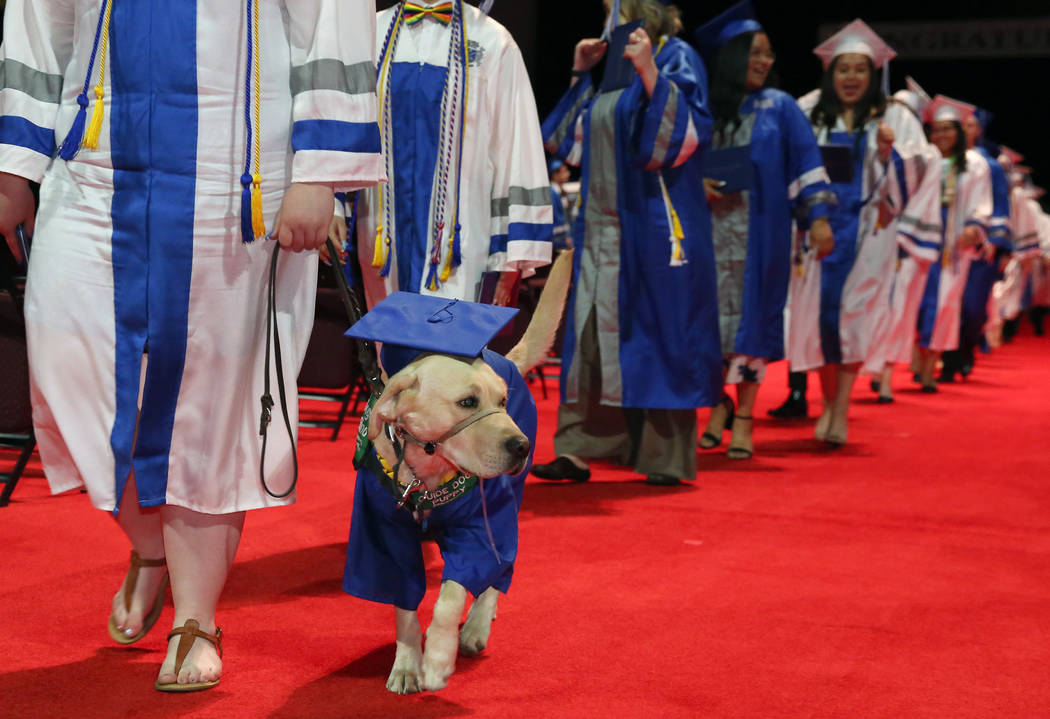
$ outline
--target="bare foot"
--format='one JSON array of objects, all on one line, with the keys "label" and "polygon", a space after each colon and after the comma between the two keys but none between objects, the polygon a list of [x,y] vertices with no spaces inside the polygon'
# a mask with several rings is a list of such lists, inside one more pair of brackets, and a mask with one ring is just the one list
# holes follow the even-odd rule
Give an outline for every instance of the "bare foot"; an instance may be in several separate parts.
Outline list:
[{"label": "bare foot", "polygon": [[825,405],[822,413],[815,426],[814,435],[815,439],[819,441],[826,441],[832,417],[831,405]]},{"label": "bare foot", "polygon": [[827,443],[837,446],[841,446],[846,443],[848,431],[847,412],[843,411],[832,411],[825,439]]},{"label": "bare foot", "polygon": [[750,459],[753,455],[753,440],[752,436],[753,426],[753,419],[750,417],[742,417],[738,415],[734,419],[732,427],[732,434],[726,455],[733,459]]},{"label": "bare foot", "polygon": [[[222,662],[214,645],[208,640],[195,637],[192,645],[183,662],[177,678],[175,674],[176,651],[183,636],[177,635],[170,638],[166,657],[158,675],[157,682],[161,684],[179,683],[186,684],[214,681],[220,678],[222,671]],[[215,634],[214,622],[200,625],[200,630],[210,634]],[[175,627],[183,626],[182,622],[176,622]],[[192,637],[186,636],[185,641],[189,642]]]},{"label": "bare foot", "polygon": [[145,617],[151,613],[162,585],[166,583],[167,570],[166,566],[156,567],[141,566],[138,570],[138,575],[132,592],[130,610],[125,605],[125,593],[133,570],[129,569],[119,590],[113,598],[111,612],[112,621],[118,630],[129,639],[138,635],[142,630]]}]

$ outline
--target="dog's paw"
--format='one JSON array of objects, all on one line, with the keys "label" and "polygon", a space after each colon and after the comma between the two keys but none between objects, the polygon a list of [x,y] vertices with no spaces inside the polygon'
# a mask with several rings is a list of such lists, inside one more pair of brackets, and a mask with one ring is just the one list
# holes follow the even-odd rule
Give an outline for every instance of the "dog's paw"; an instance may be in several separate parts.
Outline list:
[{"label": "dog's paw", "polygon": [[434,631],[433,626],[428,633],[422,665],[423,673],[423,688],[428,691],[436,691],[446,687],[449,679],[455,669],[455,663],[458,647],[458,632]]},{"label": "dog's paw", "polygon": [[477,656],[486,648],[490,635],[493,618],[490,613],[472,611],[462,628],[459,641],[460,651],[466,656]]},{"label": "dog's paw", "polygon": [[423,687],[422,652],[418,647],[405,646],[398,642],[397,650],[393,667],[387,681],[386,686],[389,691],[399,694],[410,694],[422,691]]},{"label": "dog's paw", "polygon": [[459,644],[461,652],[466,656],[475,656],[479,654],[486,648],[490,635],[492,623],[496,616],[498,594],[497,590],[490,588],[474,601],[468,613],[468,617],[461,630]]}]

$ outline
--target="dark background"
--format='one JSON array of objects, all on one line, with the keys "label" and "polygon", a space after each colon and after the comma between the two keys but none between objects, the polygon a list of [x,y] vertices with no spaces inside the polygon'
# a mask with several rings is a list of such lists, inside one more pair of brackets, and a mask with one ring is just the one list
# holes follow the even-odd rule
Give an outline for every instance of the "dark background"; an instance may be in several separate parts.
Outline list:
[{"label": "dark background", "polygon": [[[971,102],[996,113],[987,135],[1024,153],[1038,185],[1050,182],[1050,147],[1047,105],[1050,92],[1050,46],[1041,58],[1017,58],[926,60],[899,58],[891,62],[891,90],[903,88],[905,75],[911,75],[932,94],[940,93]],[[1045,18],[1050,15],[1049,0],[994,1],[958,0],[953,2],[914,0],[883,0],[868,3],[767,0],[752,0],[778,56],[777,65],[781,89],[798,96],[818,86],[822,66],[811,50],[820,40],[820,24],[844,24],[859,16],[866,21],[962,21],[976,19]],[[534,87],[541,119],[550,111],[569,82],[574,44],[581,38],[599,35],[604,17],[601,0],[496,0],[492,15],[512,32],[523,52]],[[693,29],[733,4],[734,0],[678,1],[686,26],[685,38],[690,40]],[[390,6],[392,2],[380,0],[379,6]]]}]

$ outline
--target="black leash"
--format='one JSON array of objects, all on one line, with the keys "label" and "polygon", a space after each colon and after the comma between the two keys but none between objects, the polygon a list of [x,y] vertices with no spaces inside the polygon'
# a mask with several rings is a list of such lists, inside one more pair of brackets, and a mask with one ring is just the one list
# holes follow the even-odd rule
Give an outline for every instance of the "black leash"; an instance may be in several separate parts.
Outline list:
[{"label": "black leash", "polygon": [[[264,491],[273,498],[282,499],[290,495],[296,488],[299,471],[295,438],[289,417],[276,310],[276,279],[278,260],[281,250],[280,244],[275,242],[269,270],[267,293],[265,362],[264,367],[264,392],[261,399],[260,434],[262,438],[260,465],[260,478]],[[265,461],[269,426],[272,420],[272,411],[275,405],[271,390],[270,376],[271,358],[271,336],[278,391],[282,415],[291,446],[293,465],[293,479],[289,488],[283,493],[274,493],[269,487],[265,478]],[[342,301],[351,325],[357,322],[364,314],[358,296],[350,289],[339,254],[329,238],[326,243],[335,271],[336,279]],[[374,394],[378,396],[384,388],[379,367],[378,356],[374,342],[357,339],[358,357],[365,378]]]},{"label": "black leash", "polygon": [[[266,344],[264,370],[264,393],[261,398],[262,411],[260,421],[260,434],[262,438],[260,465],[260,479],[265,492],[273,498],[282,499],[288,496],[295,490],[298,479],[298,464],[296,443],[288,412],[276,309],[276,273],[281,246],[276,241],[270,265],[267,294],[266,331]],[[274,402],[271,392],[270,377],[271,355],[271,334],[273,340],[276,375],[282,415],[291,446],[293,466],[293,477],[290,487],[284,492],[279,494],[272,491],[267,484],[265,477],[265,461],[269,426]]]}]

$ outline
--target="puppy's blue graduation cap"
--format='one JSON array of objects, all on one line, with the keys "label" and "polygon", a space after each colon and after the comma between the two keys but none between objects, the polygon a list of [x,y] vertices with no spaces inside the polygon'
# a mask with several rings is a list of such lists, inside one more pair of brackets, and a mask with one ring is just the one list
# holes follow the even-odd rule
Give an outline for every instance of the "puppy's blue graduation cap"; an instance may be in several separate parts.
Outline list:
[{"label": "puppy's blue graduation cap", "polygon": [[393,376],[421,354],[428,352],[474,358],[480,356],[482,351],[497,333],[518,313],[518,309],[396,291],[379,303],[345,333],[350,337],[382,342],[382,364],[389,376]]},{"label": "puppy's blue graduation cap", "polygon": [[748,32],[759,32],[763,31],[762,25],[757,21],[753,6],[750,0],[742,0],[703,25],[697,30],[694,37],[698,48],[706,63],[711,63],[717,54],[718,50],[735,37]]}]

